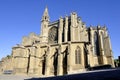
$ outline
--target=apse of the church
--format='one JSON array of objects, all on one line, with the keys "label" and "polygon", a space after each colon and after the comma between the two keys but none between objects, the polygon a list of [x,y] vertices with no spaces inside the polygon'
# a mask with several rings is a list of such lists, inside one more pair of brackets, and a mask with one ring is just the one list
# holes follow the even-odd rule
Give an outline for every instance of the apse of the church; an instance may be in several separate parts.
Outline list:
[{"label": "apse of the church", "polygon": [[23,74],[45,76],[52,76],[69,74],[76,73],[80,73],[84,71],[87,71],[89,67],[91,67],[108,64],[114,67],[114,64],[113,59],[110,39],[105,26],[86,26],[86,25],[77,14],[76,12],[72,12],[69,16],[61,17],[57,20],[53,22],[50,22],[50,18],[48,12],[48,8],[46,8],[43,14],[41,22],[41,34],[39,35],[32,33],[28,36],[24,36],[21,43],[13,47],[11,57],[3,59],[0,63],[0,72],[4,72],[6,70],[11,70],[16,74]]}]

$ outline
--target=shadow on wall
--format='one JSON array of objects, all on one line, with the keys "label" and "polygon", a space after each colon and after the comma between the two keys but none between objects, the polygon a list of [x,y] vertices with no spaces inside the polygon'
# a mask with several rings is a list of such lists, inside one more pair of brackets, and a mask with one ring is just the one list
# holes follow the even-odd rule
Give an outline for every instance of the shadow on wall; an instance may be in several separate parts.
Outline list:
[{"label": "shadow on wall", "polygon": [[119,77],[120,71],[120,69],[108,69],[110,70],[105,70],[93,72],[85,73],[78,74],[66,75],[62,76],[50,77],[42,78],[38,78],[24,79],[27,80],[120,80],[120,75]]}]

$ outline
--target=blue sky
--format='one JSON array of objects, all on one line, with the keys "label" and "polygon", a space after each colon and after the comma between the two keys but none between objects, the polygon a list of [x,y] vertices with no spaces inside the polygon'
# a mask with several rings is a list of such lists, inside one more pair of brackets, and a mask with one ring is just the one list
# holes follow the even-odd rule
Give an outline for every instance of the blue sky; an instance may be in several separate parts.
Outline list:
[{"label": "blue sky", "polygon": [[92,26],[101,25],[101,26],[105,25],[107,26],[110,36],[112,45],[112,49],[114,54],[114,58],[117,58],[117,56],[120,56],[120,46],[119,48],[120,42],[119,44],[120,38],[120,0],[0,0],[0,60],[3,56],[4,57],[9,54],[11,54],[12,47],[17,44],[21,43],[22,39],[23,36],[27,36],[30,32],[33,32],[39,35],[40,33],[40,23],[43,12],[47,4],[48,8],[51,22],[56,20],[61,16],[70,15],[70,13],[74,11],[78,13],[78,14],[82,19],[82,21],[86,23],[87,26],[94,25]]}]

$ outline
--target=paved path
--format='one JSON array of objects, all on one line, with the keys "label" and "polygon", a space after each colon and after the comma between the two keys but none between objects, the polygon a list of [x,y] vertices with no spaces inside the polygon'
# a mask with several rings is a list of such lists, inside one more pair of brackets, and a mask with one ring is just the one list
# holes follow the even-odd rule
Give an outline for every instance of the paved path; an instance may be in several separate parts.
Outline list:
[{"label": "paved path", "polygon": [[21,75],[0,75],[0,80],[22,80],[30,78],[32,78],[32,77]]},{"label": "paved path", "polygon": [[0,75],[0,80],[120,80],[120,69],[109,69],[107,70],[103,70],[95,71],[91,71],[78,74],[74,74],[62,76],[52,77],[48,77],[44,78],[46,77],[42,78],[38,77],[33,77],[25,75]]},{"label": "paved path", "polygon": [[26,79],[27,80],[120,80],[120,69],[110,69],[106,70],[102,70],[96,71],[92,71],[84,73],[76,74],[67,75],[54,77],[38,78],[34,78]]}]

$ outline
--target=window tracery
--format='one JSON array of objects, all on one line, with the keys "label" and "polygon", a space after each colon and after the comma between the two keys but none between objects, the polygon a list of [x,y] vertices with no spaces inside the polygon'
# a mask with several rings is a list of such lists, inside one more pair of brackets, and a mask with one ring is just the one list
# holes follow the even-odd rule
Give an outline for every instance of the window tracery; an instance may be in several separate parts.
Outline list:
[{"label": "window tracery", "polygon": [[78,45],[75,51],[75,64],[81,64],[81,51],[79,46]]},{"label": "window tracery", "polygon": [[58,34],[57,27],[53,27],[49,30],[48,35],[48,42],[51,43],[56,43],[58,38]]}]

